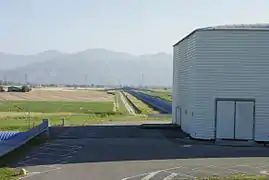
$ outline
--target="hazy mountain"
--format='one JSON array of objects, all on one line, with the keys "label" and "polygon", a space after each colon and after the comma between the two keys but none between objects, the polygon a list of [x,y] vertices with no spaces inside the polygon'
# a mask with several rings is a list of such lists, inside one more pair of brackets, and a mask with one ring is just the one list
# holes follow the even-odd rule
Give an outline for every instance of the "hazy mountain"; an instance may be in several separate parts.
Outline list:
[{"label": "hazy mountain", "polygon": [[[25,82],[25,73],[28,73],[28,81],[32,83],[50,83],[73,84],[100,84],[115,85],[120,83],[126,85],[139,85],[143,83],[145,85],[161,85],[172,86],[172,55],[163,53],[135,56],[127,53],[115,52],[102,49],[91,49],[72,54],[65,54],[55,51],[50,51],[31,56],[22,56],[25,58],[23,63],[15,68],[10,70],[0,71],[0,78],[6,76],[6,79],[17,82]],[[5,55],[5,59],[13,58],[14,62],[20,61],[21,56],[11,55]],[[10,64],[4,65],[6,67],[10,67]]]},{"label": "hazy mountain", "polygon": [[0,60],[1,64],[0,66],[0,70],[3,70],[12,69],[30,64],[36,62],[41,62],[62,56],[64,54],[54,50],[49,50],[38,54],[32,55],[17,55],[4,53],[0,52]]}]

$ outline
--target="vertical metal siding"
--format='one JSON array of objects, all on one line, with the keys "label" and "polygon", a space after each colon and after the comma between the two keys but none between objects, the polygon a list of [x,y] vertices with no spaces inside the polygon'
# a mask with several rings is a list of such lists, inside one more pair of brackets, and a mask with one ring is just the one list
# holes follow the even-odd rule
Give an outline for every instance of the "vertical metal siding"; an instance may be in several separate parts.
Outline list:
[{"label": "vertical metal siding", "polygon": [[180,122],[175,118],[177,118],[176,111],[176,107],[179,106],[179,87],[178,89],[179,83],[177,83],[179,80],[179,48],[180,47],[176,46],[174,47],[173,48],[173,81],[172,98],[172,122],[176,124],[180,125]]},{"label": "vertical metal siding", "polygon": [[196,32],[195,47],[196,60],[194,64],[195,73],[195,86],[193,96],[195,100],[193,103],[195,108],[194,113],[195,122],[192,136],[196,138],[207,139],[213,139],[214,137],[215,126],[214,115],[214,98],[252,98],[256,99],[256,107],[255,118],[256,122],[255,127],[255,140],[260,141],[269,141],[269,56],[269,31],[221,31],[200,31]]},{"label": "vertical metal siding", "polygon": [[[194,35],[189,37],[184,41],[174,47],[174,60],[173,91],[173,119],[177,118],[176,117],[176,107],[181,106],[181,125],[178,118],[177,120],[177,124],[180,124],[183,130],[188,133],[191,133],[193,125],[192,126],[193,98],[192,94],[194,90],[193,85],[194,87],[194,71],[193,67],[195,56],[195,40]],[[172,121],[175,122],[175,120]]]}]

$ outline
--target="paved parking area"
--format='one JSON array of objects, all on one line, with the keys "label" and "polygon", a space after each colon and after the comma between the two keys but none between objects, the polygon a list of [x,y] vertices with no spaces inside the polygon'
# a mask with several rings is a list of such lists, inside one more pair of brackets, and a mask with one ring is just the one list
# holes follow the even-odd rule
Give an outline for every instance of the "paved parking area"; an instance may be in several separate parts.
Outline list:
[{"label": "paved parking area", "polygon": [[173,132],[169,133],[165,133],[158,129],[142,129],[135,126],[119,126],[108,125],[104,126],[96,126],[76,128],[64,128],[56,129],[52,134],[52,140],[28,153],[16,166],[24,167],[29,171],[29,176],[22,179],[33,180],[49,180],[53,179],[62,180],[87,179],[96,180],[161,180],[184,179],[193,179],[200,177],[215,175],[222,176],[230,175],[236,173],[264,175],[269,175],[269,149],[265,147],[234,147],[198,144],[190,144],[182,143],[176,140],[177,134]]},{"label": "paved parking area", "polygon": [[78,150],[82,148],[82,146],[71,144],[66,143],[66,141],[57,141],[57,140],[52,142],[48,142],[44,144],[40,147],[36,148],[31,151],[22,159],[15,165],[19,167],[38,165],[36,164],[50,164],[63,163],[67,161],[65,160],[72,158],[74,154],[75,154],[79,151]]},{"label": "paved parking area", "polygon": [[195,179],[200,177],[204,177],[215,176],[222,177],[240,174],[268,176],[269,174],[269,168],[268,159],[263,162],[258,162],[262,159],[252,159],[247,159],[197,159],[193,161],[191,160],[185,161],[180,163],[179,166],[174,167],[140,174],[135,175],[123,178],[120,180],[171,180],[176,179],[178,180],[183,179]]}]

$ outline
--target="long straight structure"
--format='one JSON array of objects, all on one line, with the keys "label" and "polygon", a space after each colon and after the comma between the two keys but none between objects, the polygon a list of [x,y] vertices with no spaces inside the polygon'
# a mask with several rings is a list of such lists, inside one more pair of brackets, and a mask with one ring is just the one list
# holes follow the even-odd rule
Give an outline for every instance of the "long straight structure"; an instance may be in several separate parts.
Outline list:
[{"label": "long straight structure", "polygon": [[199,139],[222,139],[237,140],[260,141],[269,141],[269,24],[251,24],[249,25],[233,25],[219,26],[196,29],[173,46],[173,103],[172,107],[173,115],[173,122],[181,126],[182,130],[189,134],[191,137]]}]

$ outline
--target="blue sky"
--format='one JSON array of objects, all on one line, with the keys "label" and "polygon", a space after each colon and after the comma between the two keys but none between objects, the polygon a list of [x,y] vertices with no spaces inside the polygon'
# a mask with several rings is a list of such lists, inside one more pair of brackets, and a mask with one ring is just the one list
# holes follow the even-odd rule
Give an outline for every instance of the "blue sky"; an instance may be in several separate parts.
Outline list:
[{"label": "blue sky", "polygon": [[269,22],[269,0],[158,0],[0,0],[0,52],[14,53],[19,54],[32,54],[52,49],[58,50],[64,52],[75,52],[91,48],[104,48],[116,51],[127,52],[134,54],[140,54],[162,52],[171,53],[173,44],[194,29],[200,27],[215,25],[240,23],[265,23]]}]

